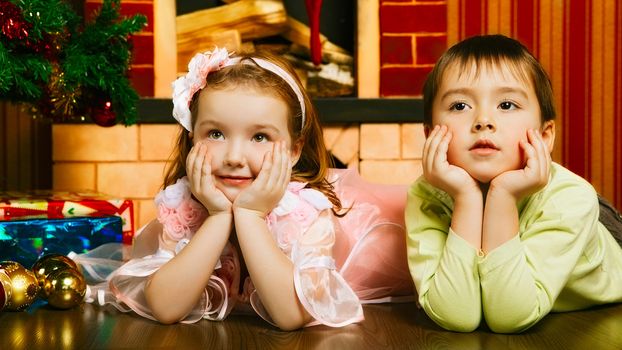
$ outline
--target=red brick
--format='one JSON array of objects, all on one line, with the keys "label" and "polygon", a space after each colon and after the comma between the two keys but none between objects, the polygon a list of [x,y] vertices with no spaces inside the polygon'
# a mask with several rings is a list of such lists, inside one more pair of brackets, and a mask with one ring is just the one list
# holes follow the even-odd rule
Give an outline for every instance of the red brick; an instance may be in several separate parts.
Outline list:
[{"label": "red brick", "polygon": [[413,64],[412,36],[382,36],[380,41],[381,59],[381,64]]},{"label": "red brick", "polygon": [[151,64],[151,66],[154,62],[154,38],[152,34],[139,34],[131,36],[131,41],[133,46],[132,55],[132,64],[138,65]]},{"label": "red brick", "polygon": [[427,32],[447,32],[447,10],[445,4],[424,4],[392,5],[384,4],[380,6],[380,29],[381,33],[404,33]]},{"label": "red brick", "polygon": [[[119,12],[121,18],[130,17],[136,14],[143,14],[147,19],[147,25],[141,31],[153,33],[153,23],[154,19],[153,2],[146,2],[134,3],[121,3],[121,8]],[[86,1],[84,5],[84,17],[88,20],[93,19],[95,14],[94,12],[99,10],[101,6],[101,1]]]},{"label": "red brick", "polygon": [[380,69],[380,94],[382,97],[395,96],[408,96],[410,97],[421,96],[422,92],[422,88],[428,73],[431,71],[432,67],[389,67]]},{"label": "red brick", "polygon": [[443,36],[418,36],[416,39],[416,64],[434,64],[446,49],[447,47],[447,38],[444,34]]},{"label": "red brick", "polygon": [[128,72],[128,75],[132,86],[137,92],[141,96],[154,96],[154,70],[153,66],[143,67],[136,67],[132,66]]}]

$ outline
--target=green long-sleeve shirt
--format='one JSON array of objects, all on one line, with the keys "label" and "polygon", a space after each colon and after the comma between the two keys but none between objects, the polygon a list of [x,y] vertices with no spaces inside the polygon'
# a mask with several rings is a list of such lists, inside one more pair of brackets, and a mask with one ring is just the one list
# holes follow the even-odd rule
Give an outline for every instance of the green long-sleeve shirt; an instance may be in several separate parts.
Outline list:
[{"label": "green long-sleeve shirt", "polygon": [[553,163],[549,182],[546,187],[518,203],[519,221],[519,234],[484,256],[478,256],[478,251],[450,229],[454,201],[448,194],[432,186],[421,177],[410,187],[405,215],[407,230],[408,263],[419,297],[419,302],[429,317],[446,329],[458,331],[471,331],[478,327],[483,316],[491,330],[498,332],[520,332],[532,326],[551,311],[567,311],[580,309],[595,305],[622,301],[622,249],[604,226],[598,221],[599,207],[596,193],[589,183],[558,164]]}]

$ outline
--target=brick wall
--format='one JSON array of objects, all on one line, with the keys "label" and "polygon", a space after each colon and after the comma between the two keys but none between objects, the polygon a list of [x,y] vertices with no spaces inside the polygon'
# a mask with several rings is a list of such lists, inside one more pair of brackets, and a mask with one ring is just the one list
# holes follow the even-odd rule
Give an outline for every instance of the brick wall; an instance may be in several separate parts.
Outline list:
[{"label": "brick wall", "polygon": [[[155,75],[154,68],[154,0],[122,0],[120,6],[119,12],[122,17],[130,17],[137,14],[143,14],[147,19],[147,24],[141,31],[132,35],[131,39],[133,47],[132,54],[132,61],[130,67],[129,74],[130,82],[140,96],[154,96],[155,91],[154,86]],[[86,0],[84,6],[85,18],[89,21],[101,6],[103,0]]]},{"label": "brick wall", "polygon": [[379,8],[380,58],[380,83],[379,90],[380,96],[386,97],[397,96],[420,96],[425,79],[437,60],[447,47],[447,5],[445,1],[432,1],[410,0],[394,1],[381,0]]}]

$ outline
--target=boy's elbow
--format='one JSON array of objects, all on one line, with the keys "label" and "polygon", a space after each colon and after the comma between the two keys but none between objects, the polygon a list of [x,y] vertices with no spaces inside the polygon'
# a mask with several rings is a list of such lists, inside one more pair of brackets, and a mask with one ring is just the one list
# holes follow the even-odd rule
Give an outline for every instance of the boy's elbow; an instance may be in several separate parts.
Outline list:
[{"label": "boy's elbow", "polygon": [[493,320],[487,320],[487,324],[491,331],[495,333],[502,333],[509,334],[520,333],[531,327],[533,324],[526,325],[523,323],[516,322],[509,320],[503,320],[500,318]]},{"label": "boy's elbow", "polygon": [[466,333],[475,331],[479,326],[481,321],[481,317],[474,318],[465,319],[465,318],[453,320],[444,320],[441,322],[437,322],[440,326],[448,330],[456,332],[462,332]]},{"label": "boy's elbow", "polygon": [[472,332],[478,328],[482,319],[481,310],[478,308],[467,308],[461,312],[456,312],[455,308],[452,310],[447,310],[448,312],[443,315],[435,313],[431,310],[426,310],[426,312],[431,319],[435,321],[438,325],[447,330],[458,332]]}]

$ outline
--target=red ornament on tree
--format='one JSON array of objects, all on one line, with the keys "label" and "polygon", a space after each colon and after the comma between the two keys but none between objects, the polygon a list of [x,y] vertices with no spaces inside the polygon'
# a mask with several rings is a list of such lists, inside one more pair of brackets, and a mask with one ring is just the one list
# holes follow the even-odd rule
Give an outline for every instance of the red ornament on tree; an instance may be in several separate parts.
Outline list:
[{"label": "red ornament on tree", "polygon": [[23,40],[28,39],[31,26],[32,25],[23,19],[23,18],[21,9],[9,1],[5,0],[0,0],[0,23],[2,34],[10,40]]},{"label": "red ornament on tree", "polygon": [[[93,121],[96,124],[103,127],[109,127],[114,125],[117,123],[116,114],[112,107],[112,103],[110,98],[100,97],[94,97],[86,101],[91,105],[86,107],[86,113]],[[95,96],[97,94],[92,94]]]}]

